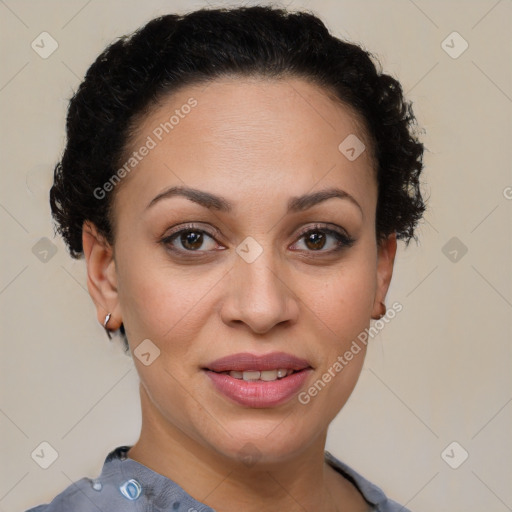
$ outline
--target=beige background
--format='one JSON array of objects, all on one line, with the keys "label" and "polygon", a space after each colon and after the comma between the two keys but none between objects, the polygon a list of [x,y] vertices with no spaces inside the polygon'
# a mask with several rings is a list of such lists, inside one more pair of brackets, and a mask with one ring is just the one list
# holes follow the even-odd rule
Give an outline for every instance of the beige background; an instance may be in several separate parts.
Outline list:
[{"label": "beige background", "polygon": [[[512,220],[511,127],[512,89],[510,40],[512,12],[511,1],[342,0],[296,1],[289,3],[292,8],[307,7],[320,15],[337,35],[362,43],[379,57],[386,71],[399,77],[426,132],[425,182],[430,198],[428,214],[419,231],[420,245],[401,246],[387,303],[402,302],[404,310],[373,340],[361,379],[348,404],[332,425],[327,448],[381,487],[392,497],[417,512],[452,510],[499,512],[512,510],[512,446],[510,438],[512,414],[511,329],[512,297]],[[84,263],[70,259],[61,240],[53,237],[47,195],[53,168],[63,147],[66,103],[96,55],[115,37],[133,30],[156,15],[206,6],[206,1],[44,1],[0,0],[1,63],[0,74],[1,160],[0,220],[2,247],[0,280],[1,352],[0,439],[0,512],[16,512],[50,500],[72,482],[84,476],[98,476],[108,450],[136,441],[140,426],[137,378],[131,359],[123,354],[119,343],[110,344],[98,323],[85,286]],[[30,46],[42,31],[48,31],[60,46],[48,59],[42,59]],[[45,471],[30,456],[44,440],[58,452],[58,459]],[[456,30],[470,46],[459,58],[452,58],[442,47],[443,39]],[[43,236],[51,239],[58,252],[45,256],[32,248]],[[453,470],[440,455],[453,440],[460,444],[444,456],[453,466],[466,450],[470,458]],[[444,245],[454,236],[468,248],[465,256],[456,248]],[[447,39],[454,52],[460,49],[463,41]]]}]

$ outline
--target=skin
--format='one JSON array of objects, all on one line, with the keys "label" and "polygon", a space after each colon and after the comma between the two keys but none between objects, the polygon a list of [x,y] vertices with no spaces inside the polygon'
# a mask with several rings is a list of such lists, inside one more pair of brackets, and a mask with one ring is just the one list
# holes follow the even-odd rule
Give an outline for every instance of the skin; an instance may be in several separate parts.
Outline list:
[{"label": "skin", "polygon": [[[141,122],[138,132],[128,145],[130,152],[139,148],[154,129],[192,96],[198,103],[117,187],[114,204],[114,245],[110,246],[90,223],[84,223],[83,242],[88,274],[88,286],[101,323],[110,311],[109,329],[117,329],[123,321],[132,352],[146,338],[159,348],[161,354],[147,367],[133,357],[140,379],[142,426],[140,437],[128,456],[178,483],[193,497],[219,511],[363,511],[369,507],[353,484],[325,464],[323,455],[328,425],[346,402],[356,383],[364,361],[364,349],[305,406],[295,398],[278,407],[255,409],[234,404],[216,391],[201,368],[217,358],[240,352],[264,354],[280,350],[308,360],[314,369],[304,389],[320,378],[379,313],[391,280],[396,247],[394,233],[378,245],[375,230],[377,190],[370,144],[356,116],[347,107],[329,97],[324,89],[298,78],[273,79],[223,78],[203,86],[188,86],[165,98]],[[233,205],[230,213],[209,209],[178,195],[146,206],[170,186],[187,186],[225,197]],[[360,207],[346,199],[331,198],[301,212],[286,213],[289,198],[337,186],[352,196]],[[355,239],[354,244],[335,253],[337,238],[328,234],[324,245],[316,245],[300,233],[326,223]],[[166,245],[161,239],[188,223],[205,232],[199,253],[178,238]],[[368,149],[351,162],[337,148],[349,134],[356,134]],[[249,235],[264,249],[254,262],[248,263],[234,250]],[[255,463],[247,466],[240,457],[248,445],[257,454]]]}]

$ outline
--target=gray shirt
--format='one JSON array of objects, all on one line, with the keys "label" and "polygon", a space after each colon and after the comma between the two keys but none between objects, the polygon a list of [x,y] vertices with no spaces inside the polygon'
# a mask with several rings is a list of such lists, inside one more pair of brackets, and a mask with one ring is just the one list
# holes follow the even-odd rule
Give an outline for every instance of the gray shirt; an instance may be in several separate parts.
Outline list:
[{"label": "gray shirt", "polygon": [[[56,496],[50,504],[36,506],[25,512],[168,512],[172,511],[183,512],[215,512],[213,509],[195,500],[173,481],[157,473],[126,455],[131,446],[121,446],[108,453],[100,476],[95,479],[83,478],[67,487],[63,492]],[[410,512],[409,510],[386,497],[383,491],[329,453],[325,452],[325,461],[356,486],[375,512]]]}]

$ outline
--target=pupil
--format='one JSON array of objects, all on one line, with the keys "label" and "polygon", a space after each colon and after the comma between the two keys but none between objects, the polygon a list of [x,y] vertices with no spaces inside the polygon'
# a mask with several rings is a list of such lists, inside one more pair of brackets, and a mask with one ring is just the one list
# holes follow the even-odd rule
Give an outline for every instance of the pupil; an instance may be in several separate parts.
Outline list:
[{"label": "pupil", "polygon": [[[306,244],[307,244],[309,248],[317,249],[321,249],[324,245],[325,241],[325,235],[322,233],[320,233],[316,232],[318,233],[313,233],[308,236],[306,240]],[[313,242],[313,243],[312,247],[307,243],[311,241]]]},{"label": "pupil", "polygon": [[192,232],[188,232],[181,235],[181,240],[184,247],[195,249],[199,248],[202,244],[202,233]]}]

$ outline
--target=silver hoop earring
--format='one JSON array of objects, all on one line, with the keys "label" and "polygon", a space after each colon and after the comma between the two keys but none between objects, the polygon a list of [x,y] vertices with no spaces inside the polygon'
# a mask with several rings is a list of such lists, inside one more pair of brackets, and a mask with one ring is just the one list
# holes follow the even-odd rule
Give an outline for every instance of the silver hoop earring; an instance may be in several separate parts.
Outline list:
[{"label": "silver hoop earring", "polygon": [[111,333],[107,327],[109,321],[111,317],[111,313],[108,313],[105,317],[105,319],[103,325],[104,328],[107,334],[109,339],[112,339]]}]

